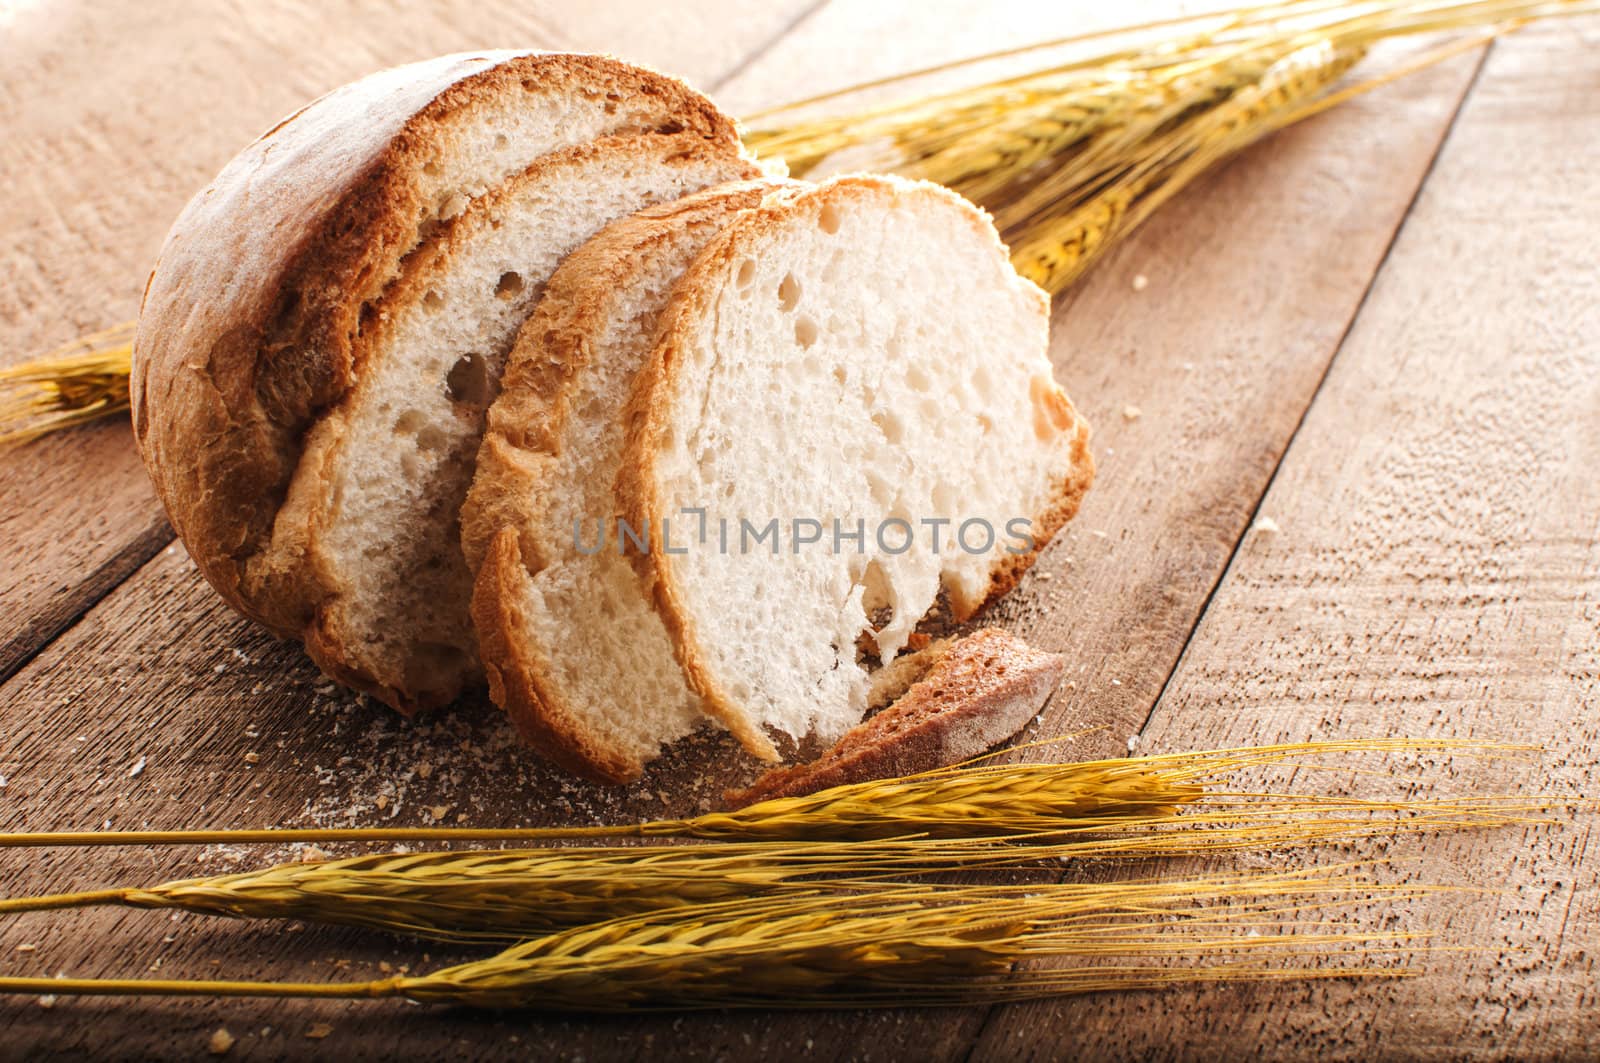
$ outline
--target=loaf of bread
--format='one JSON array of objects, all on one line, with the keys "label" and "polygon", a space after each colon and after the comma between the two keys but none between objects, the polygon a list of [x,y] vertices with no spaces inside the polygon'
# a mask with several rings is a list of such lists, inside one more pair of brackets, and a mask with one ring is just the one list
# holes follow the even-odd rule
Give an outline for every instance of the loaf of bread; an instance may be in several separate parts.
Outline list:
[{"label": "loaf of bread", "polygon": [[135,347],[132,389],[138,444],[172,522],[207,579],[237,608],[283,635],[300,638],[325,672],[404,711],[447,703],[480,674],[467,608],[471,588],[456,532],[457,511],[469,483],[485,407],[495,393],[502,358],[559,259],[613,218],[705,186],[758,175],[725,115],[677,81],[605,57],[497,52],[446,57],[374,75],[329,94],[284,121],[234,159],[177,219],[147,287]]},{"label": "loaf of bread", "polygon": [[[649,528],[651,548],[630,553],[674,644],[688,684],[754,753],[770,752],[764,731],[837,737],[859,721],[866,707],[870,671],[857,643],[866,636],[878,660],[892,660],[943,592],[958,622],[1013,585],[1060,526],[1074,514],[1092,478],[1087,427],[1054,380],[1047,354],[1048,298],[1014,272],[988,217],[945,188],[893,178],[844,177],[744,210],[711,239],[678,281],[629,405],[616,504],[631,528]],[[694,537],[699,512],[716,525],[709,548]],[[721,518],[738,542],[721,549]]]},{"label": "loaf of bread", "polygon": [[[812,185],[778,179],[743,151],[731,121],[682,83],[605,57],[499,52],[445,57],[373,75],[313,102],[238,155],[177,219],[147,287],[135,346],[132,385],[136,439],[172,522],[205,576],[234,607],[304,646],[327,674],[407,712],[445,704],[482,679],[527,738],[551,759],[594,780],[632,780],[664,746],[702,727],[725,727],[755,756],[776,760],[775,736],[849,737],[817,765],[767,777],[751,793],[785,792],[965,753],[1012,732],[1052,690],[1061,663],[989,632],[909,657],[936,602],[961,622],[1011,586],[1077,506],[1092,477],[1085,425],[1054,380],[1046,353],[1048,299],[1014,272],[987,215],[930,184],[861,175]],[[897,703],[854,731],[868,706],[903,692]]]}]

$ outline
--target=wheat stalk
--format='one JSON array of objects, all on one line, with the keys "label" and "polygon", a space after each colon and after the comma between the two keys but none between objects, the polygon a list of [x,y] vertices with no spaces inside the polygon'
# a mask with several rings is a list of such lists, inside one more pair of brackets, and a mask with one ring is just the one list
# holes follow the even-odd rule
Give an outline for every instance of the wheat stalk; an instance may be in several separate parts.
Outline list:
[{"label": "wheat stalk", "polygon": [[[0,978],[0,992],[71,994],[356,997],[402,997],[420,1002],[590,1012],[759,1007],[871,1006],[953,1004],[1165,985],[1191,980],[1392,975],[1405,972],[1374,966],[1374,958],[1403,957],[1417,936],[1401,932],[1350,933],[1333,929],[1328,917],[1337,911],[1381,901],[1404,902],[1439,892],[1441,887],[1375,884],[1338,869],[1266,875],[1226,875],[1182,881],[1143,881],[1045,888],[1027,894],[984,887],[942,889],[907,887],[865,894],[804,894],[698,905],[610,920],[523,942],[493,956],[426,974],[347,984],[45,978]],[[1337,947],[1353,947],[1364,966],[1327,966]],[[1293,969],[1269,964],[1314,955],[1322,965]],[[1024,960],[1068,961],[1067,967],[1015,967]]]},{"label": "wheat stalk", "polygon": [[76,340],[34,361],[0,369],[0,447],[26,442],[64,428],[123,412],[130,407],[128,387],[135,322],[126,322]]},{"label": "wheat stalk", "polygon": [[[793,175],[815,177],[851,169],[884,169],[945,184],[987,208],[1011,244],[1014,266],[1053,294],[1071,284],[1106,250],[1204,172],[1270,133],[1538,18],[1595,12],[1592,0],[1427,0],[1417,3],[1328,4],[1322,0],[1293,0],[1287,3],[1178,21],[1174,35],[1132,47],[1118,35],[1085,56],[1031,73],[911,102],[885,105],[851,115],[783,122],[785,115],[815,105],[815,100],[767,112],[746,140],[764,155],[784,157]],[[1329,91],[1379,41],[1416,34],[1486,28],[1489,34],[1431,52],[1421,60],[1334,93]],[[1067,39],[1050,47],[1085,43]]]}]

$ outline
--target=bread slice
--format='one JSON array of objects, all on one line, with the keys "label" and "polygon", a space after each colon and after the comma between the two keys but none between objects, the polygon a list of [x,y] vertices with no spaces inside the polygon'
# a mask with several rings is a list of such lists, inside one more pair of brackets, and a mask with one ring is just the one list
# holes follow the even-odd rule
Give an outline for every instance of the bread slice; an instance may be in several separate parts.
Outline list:
[{"label": "bread slice", "polygon": [[[519,246],[504,240],[524,288],[496,306],[492,327],[480,331],[459,306],[440,315],[439,341],[489,344],[451,350],[446,374],[428,383],[436,399],[458,357],[469,352],[494,361],[490,334],[527,309],[553,259],[616,213],[708,183],[751,174],[731,121],[682,83],[603,56],[490,52],[451,56],[383,72],[336,90],[290,117],[244,151],[187,207],[172,229],[146,290],[135,348],[132,388],[138,443],[171,520],[205,576],[235,607],[284,635],[303,638],[326,671],[405,710],[444,702],[477,670],[450,605],[422,618],[383,604],[394,584],[413,575],[383,556],[399,544],[380,535],[356,549],[349,538],[326,544],[320,537],[363,485],[399,486],[390,472],[355,468],[372,454],[370,433],[353,453],[332,444],[347,428],[322,427],[331,418],[359,422],[382,387],[367,378],[390,364],[376,337],[392,336],[433,285],[421,286],[421,266],[473,212],[472,203],[545,157],[603,138],[622,138],[586,178],[571,175],[564,190],[581,190],[573,216],[546,217],[551,233]],[[423,478],[437,471],[458,486],[459,437],[448,430],[450,461],[421,460]],[[417,620],[416,656],[404,659],[393,641],[364,641]],[[429,518],[445,529],[453,520],[452,501],[424,486]],[[482,269],[494,255],[459,250],[449,253]],[[625,182],[628,192],[609,197],[588,181]],[[425,414],[416,431],[438,426]]]},{"label": "bread slice", "polygon": [[[1015,273],[987,216],[942,187],[890,178],[849,176],[744,212],[712,240],[685,273],[662,320],[655,352],[630,399],[627,447],[617,488],[620,510],[633,529],[649,523],[650,549],[632,556],[662,615],[691,688],[742,737],[761,727],[834,738],[861,719],[870,684],[856,641],[868,632],[882,660],[891,660],[943,590],[958,621],[1013,585],[1058,528],[1074,514],[1092,478],[1087,427],[1053,379],[1047,352],[1048,298]],[[713,528],[709,548],[694,538],[700,508]]]},{"label": "bread slice", "polygon": [[809,794],[835,786],[924,772],[968,761],[1020,731],[1039,713],[1059,683],[1066,664],[1063,655],[1042,652],[1000,629],[987,628],[940,646],[936,652],[911,655],[926,671],[891,705],[850,730],[821,757],[812,763],[773,769],[748,788],[725,795],[733,809],[763,800]]},{"label": "bread slice", "polygon": [[681,273],[708,240],[735,216],[793,183],[743,182],[713,188],[615,222],[567,258],[551,278],[543,300],[522,330],[508,361],[501,392],[491,409],[471,491],[462,515],[462,542],[476,575],[473,616],[492,693],[533,745],[568,769],[602,781],[622,782],[637,776],[661,746],[707,723],[700,699],[687,688],[664,627],[624,556],[613,547],[590,551],[600,535],[615,536],[613,488],[624,443],[621,415],[637,372],[650,353],[657,319]]}]

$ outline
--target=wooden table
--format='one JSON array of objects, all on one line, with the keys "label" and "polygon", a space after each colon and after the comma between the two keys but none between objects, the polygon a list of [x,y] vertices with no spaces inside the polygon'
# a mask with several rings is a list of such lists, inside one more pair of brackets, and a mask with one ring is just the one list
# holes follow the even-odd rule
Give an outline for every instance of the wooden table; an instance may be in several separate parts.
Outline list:
[{"label": "wooden table", "polygon": [[[1179,749],[1334,736],[1469,736],[1536,741],[1549,750],[1538,765],[1406,757],[1387,779],[1348,773],[1302,777],[1329,791],[1539,788],[1592,794],[1600,725],[1600,124],[1600,24],[1544,26],[1422,74],[1267,142],[1185,195],[1055,306],[1057,372],[1095,425],[1100,478],[1080,516],[996,616],[1072,663],[1036,737],[1103,727],[1067,748],[1080,754]],[[473,704],[413,726],[324,684],[296,649],[273,641],[223,607],[173,540],[122,424],[103,424],[0,455],[0,829],[599,821],[692,811],[730,776],[722,750],[685,750],[639,785],[609,796],[564,782],[518,748],[492,708]],[[306,99],[375,68],[448,51],[511,44],[611,51],[688,76],[738,113],[903,68],[1174,9],[1173,3],[1008,5],[953,0],[584,5],[532,0],[381,6],[351,0],[128,4],[47,0],[0,6],[0,357],[14,360],[132,314],[169,219],[242,143]],[[1210,987],[937,1012],[706,1015],[596,1020],[439,1011],[393,1003],[0,1001],[0,1057],[195,1056],[226,1026],[237,1058],[632,1058],[652,1056],[941,1059],[1589,1056],[1599,1029],[1594,972],[1600,913],[1588,815],[1562,827],[1361,843],[1317,859],[1391,858],[1395,877],[1497,888],[1409,906],[1404,920],[1445,946],[1413,980]],[[0,973],[354,979],[442,960],[386,937],[102,910],[0,922]],[[215,849],[4,853],[0,892],[18,894],[219,871],[289,853]]]}]

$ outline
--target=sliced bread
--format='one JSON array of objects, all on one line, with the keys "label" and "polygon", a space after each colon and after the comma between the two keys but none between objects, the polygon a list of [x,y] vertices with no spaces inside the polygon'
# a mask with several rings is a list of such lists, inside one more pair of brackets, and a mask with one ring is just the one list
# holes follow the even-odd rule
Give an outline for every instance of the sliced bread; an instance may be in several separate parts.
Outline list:
[{"label": "sliced bread", "polygon": [[796,185],[786,182],[744,182],[716,187],[618,220],[568,257],[556,271],[509,357],[499,396],[491,408],[471,491],[462,515],[462,544],[477,575],[472,612],[492,693],[532,743],[558,763],[594,779],[617,782],[634,778],[663,745],[707,723],[701,700],[686,687],[665,628],[615,541],[613,485],[624,450],[622,414],[636,374],[652,350],[656,321],[680,275],[708,240],[741,211]]},{"label": "sliced bread", "polygon": [[[757,753],[768,748],[758,729],[836,737],[860,720],[870,681],[857,639],[867,634],[880,660],[892,660],[943,590],[958,621],[1013,585],[1058,528],[1074,514],[1092,478],[1087,427],[1053,379],[1047,348],[1048,299],[1014,272],[988,217],[942,187],[890,178],[850,176],[744,211],[712,239],[679,281],[629,405],[626,449],[617,486],[619,509],[631,528],[649,527],[650,548],[631,555],[668,629],[689,684]],[[702,509],[711,530],[708,544],[696,534]]]},{"label": "sliced bread", "polygon": [[[132,391],[136,437],[169,517],[205,576],[232,605],[283,635],[303,638],[328,673],[406,710],[447,701],[478,669],[462,636],[464,589],[433,616],[414,616],[387,596],[417,570],[387,559],[409,529],[363,542],[320,538],[365,487],[401,485],[389,469],[403,447],[428,452],[404,478],[405,512],[450,527],[464,482],[457,457],[469,448],[452,428],[436,441],[438,396],[493,385],[494,337],[511,330],[559,255],[613,216],[708,183],[753,175],[730,120],[680,82],[601,56],[490,52],[449,56],[374,75],[326,95],[281,123],[232,161],[176,221],[147,287],[135,347]],[[444,373],[424,385],[432,404],[408,434],[391,420],[387,437],[397,454],[375,455],[375,425],[365,424],[351,450],[338,442],[396,392],[370,377],[396,364],[379,345],[400,344],[406,374],[416,368],[418,333],[409,330],[421,302],[440,287],[423,279],[424,263],[472,263],[454,281],[496,289],[504,272],[518,275],[492,298],[481,329],[462,304],[436,315],[439,339],[478,345],[448,349]],[[497,241],[515,263],[490,276],[473,273],[498,261],[478,234],[488,214],[471,204],[544,158],[604,138],[612,145],[563,178],[575,209],[543,196],[547,233]],[[414,656],[386,638],[415,624]],[[450,378],[459,358],[471,352],[484,360]],[[451,404],[460,418],[470,426],[480,414]],[[518,185],[527,194],[541,178]]]}]

